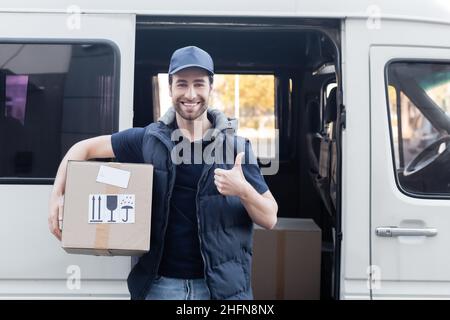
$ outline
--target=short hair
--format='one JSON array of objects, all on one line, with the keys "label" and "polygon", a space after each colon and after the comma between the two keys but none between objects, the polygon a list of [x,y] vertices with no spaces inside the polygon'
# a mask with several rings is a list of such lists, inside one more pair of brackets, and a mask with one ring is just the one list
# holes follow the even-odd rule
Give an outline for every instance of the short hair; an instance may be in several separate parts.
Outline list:
[{"label": "short hair", "polygon": [[[212,85],[214,80],[214,76],[213,74],[209,74],[208,72],[208,77],[210,85]],[[173,74],[169,74],[169,85],[172,85],[173,79]]]}]

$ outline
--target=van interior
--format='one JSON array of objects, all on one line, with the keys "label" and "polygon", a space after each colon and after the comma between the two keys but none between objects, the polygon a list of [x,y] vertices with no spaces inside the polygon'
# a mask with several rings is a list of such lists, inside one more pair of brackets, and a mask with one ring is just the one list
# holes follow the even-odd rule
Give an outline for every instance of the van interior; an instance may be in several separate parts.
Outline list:
[{"label": "van interior", "polygon": [[158,74],[167,73],[169,58],[174,50],[184,46],[195,45],[208,51],[214,59],[216,74],[273,74],[275,81],[275,128],[279,130],[279,171],[274,175],[267,175],[265,179],[279,206],[278,217],[312,218],[322,231],[321,280],[321,299],[338,299],[339,285],[340,228],[339,149],[339,130],[343,117],[338,113],[340,97],[340,65],[339,61],[340,43],[340,21],[328,19],[282,19],[190,18],[181,18],[137,16],[134,92],[134,127],[143,127],[159,117],[159,100],[157,90],[158,86],[167,86],[167,83],[158,83]]}]

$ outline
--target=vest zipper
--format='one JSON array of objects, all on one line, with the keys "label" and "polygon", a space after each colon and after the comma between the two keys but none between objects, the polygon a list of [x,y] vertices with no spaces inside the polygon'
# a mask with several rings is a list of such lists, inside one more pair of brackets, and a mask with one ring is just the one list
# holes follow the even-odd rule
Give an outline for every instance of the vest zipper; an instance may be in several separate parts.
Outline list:
[{"label": "vest zipper", "polygon": [[161,140],[166,147],[167,147],[168,153],[168,157],[170,165],[169,170],[170,170],[172,175],[170,181],[170,186],[169,191],[167,196],[166,209],[167,207],[165,223],[163,232],[163,236],[161,248],[159,257],[158,261],[157,270],[159,270],[159,266],[161,262],[162,257],[164,248],[166,232],[168,225],[169,216],[170,212],[170,202],[175,182],[176,176],[176,171],[172,162],[170,153],[171,153],[170,146],[163,141]]},{"label": "vest zipper", "polygon": [[[169,168],[168,168],[172,175],[170,181],[170,188],[167,197],[166,205],[167,205],[166,217],[164,227],[161,248],[157,262],[156,271],[157,272],[158,272],[161,261],[164,248],[165,237],[168,224],[169,215],[170,211],[170,200],[174,186],[175,179],[176,175],[176,170],[174,170],[174,166],[171,160],[171,154],[170,156],[171,150],[171,146],[162,138],[159,135],[155,134],[151,134],[154,136],[162,142],[164,146],[166,146],[168,153],[168,159],[170,163]],[[148,290],[151,285],[151,283],[150,282],[144,292],[148,292]]]},{"label": "vest zipper", "polygon": [[203,247],[202,240],[200,232],[201,229],[199,211],[199,196],[200,186],[204,179],[204,178],[209,171],[211,169],[212,165],[206,165],[210,167],[203,170],[202,174],[200,178],[197,186],[196,201],[196,215],[198,227],[198,235],[200,248],[200,252],[203,260],[204,266],[204,275],[206,284],[211,295],[211,292],[207,275],[206,268],[207,262],[205,256],[203,252]]},{"label": "vest zipper", "polygon": [[[207,261],[204,254],[203,249],[203,245],[200,231],[201,229],[200,221],[199,208],[199,199],[200,187],[203,181],[213,166],[213,165],[208,164],[204,164],[207,166],[203,171],[197,185],[196,202],[196,215],[198,227],[198,235],[199,239],[200,251],[204,264],[204,275],[206,284],[211,295],[211,291],[206,270],[207,265]],[[213,142],[217,144],[217,139]]]}]

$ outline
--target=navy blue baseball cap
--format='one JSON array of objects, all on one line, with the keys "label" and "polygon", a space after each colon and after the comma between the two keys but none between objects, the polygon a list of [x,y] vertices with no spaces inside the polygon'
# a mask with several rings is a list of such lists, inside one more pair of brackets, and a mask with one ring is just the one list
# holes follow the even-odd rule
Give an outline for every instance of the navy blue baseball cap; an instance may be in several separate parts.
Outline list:
[{"label": "navy blue baseball cap", "polygon": [[210,55],[205,51],[195,46],[189,46],[178,49],[173,53],[170,61],[169,70],[169,74],[173,74],[177,72],[186,68],[193,67],[198,67],[203,69],[214,75],[214,66],[213,61]]}]

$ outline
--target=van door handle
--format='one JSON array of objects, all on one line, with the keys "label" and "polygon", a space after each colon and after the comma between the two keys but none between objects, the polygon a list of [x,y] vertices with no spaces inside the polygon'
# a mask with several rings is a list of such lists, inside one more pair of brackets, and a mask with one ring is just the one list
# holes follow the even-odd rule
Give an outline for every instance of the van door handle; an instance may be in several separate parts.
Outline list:
[{"label": "van door handle", "polygon": [[436,236],[438,232],[436,228],[402,228],[394,226],[387,226],[383,227],[377,227],[375,230],[376,235],[382,237],[388,237],[409,236],[422,236],[431,237]]}]

